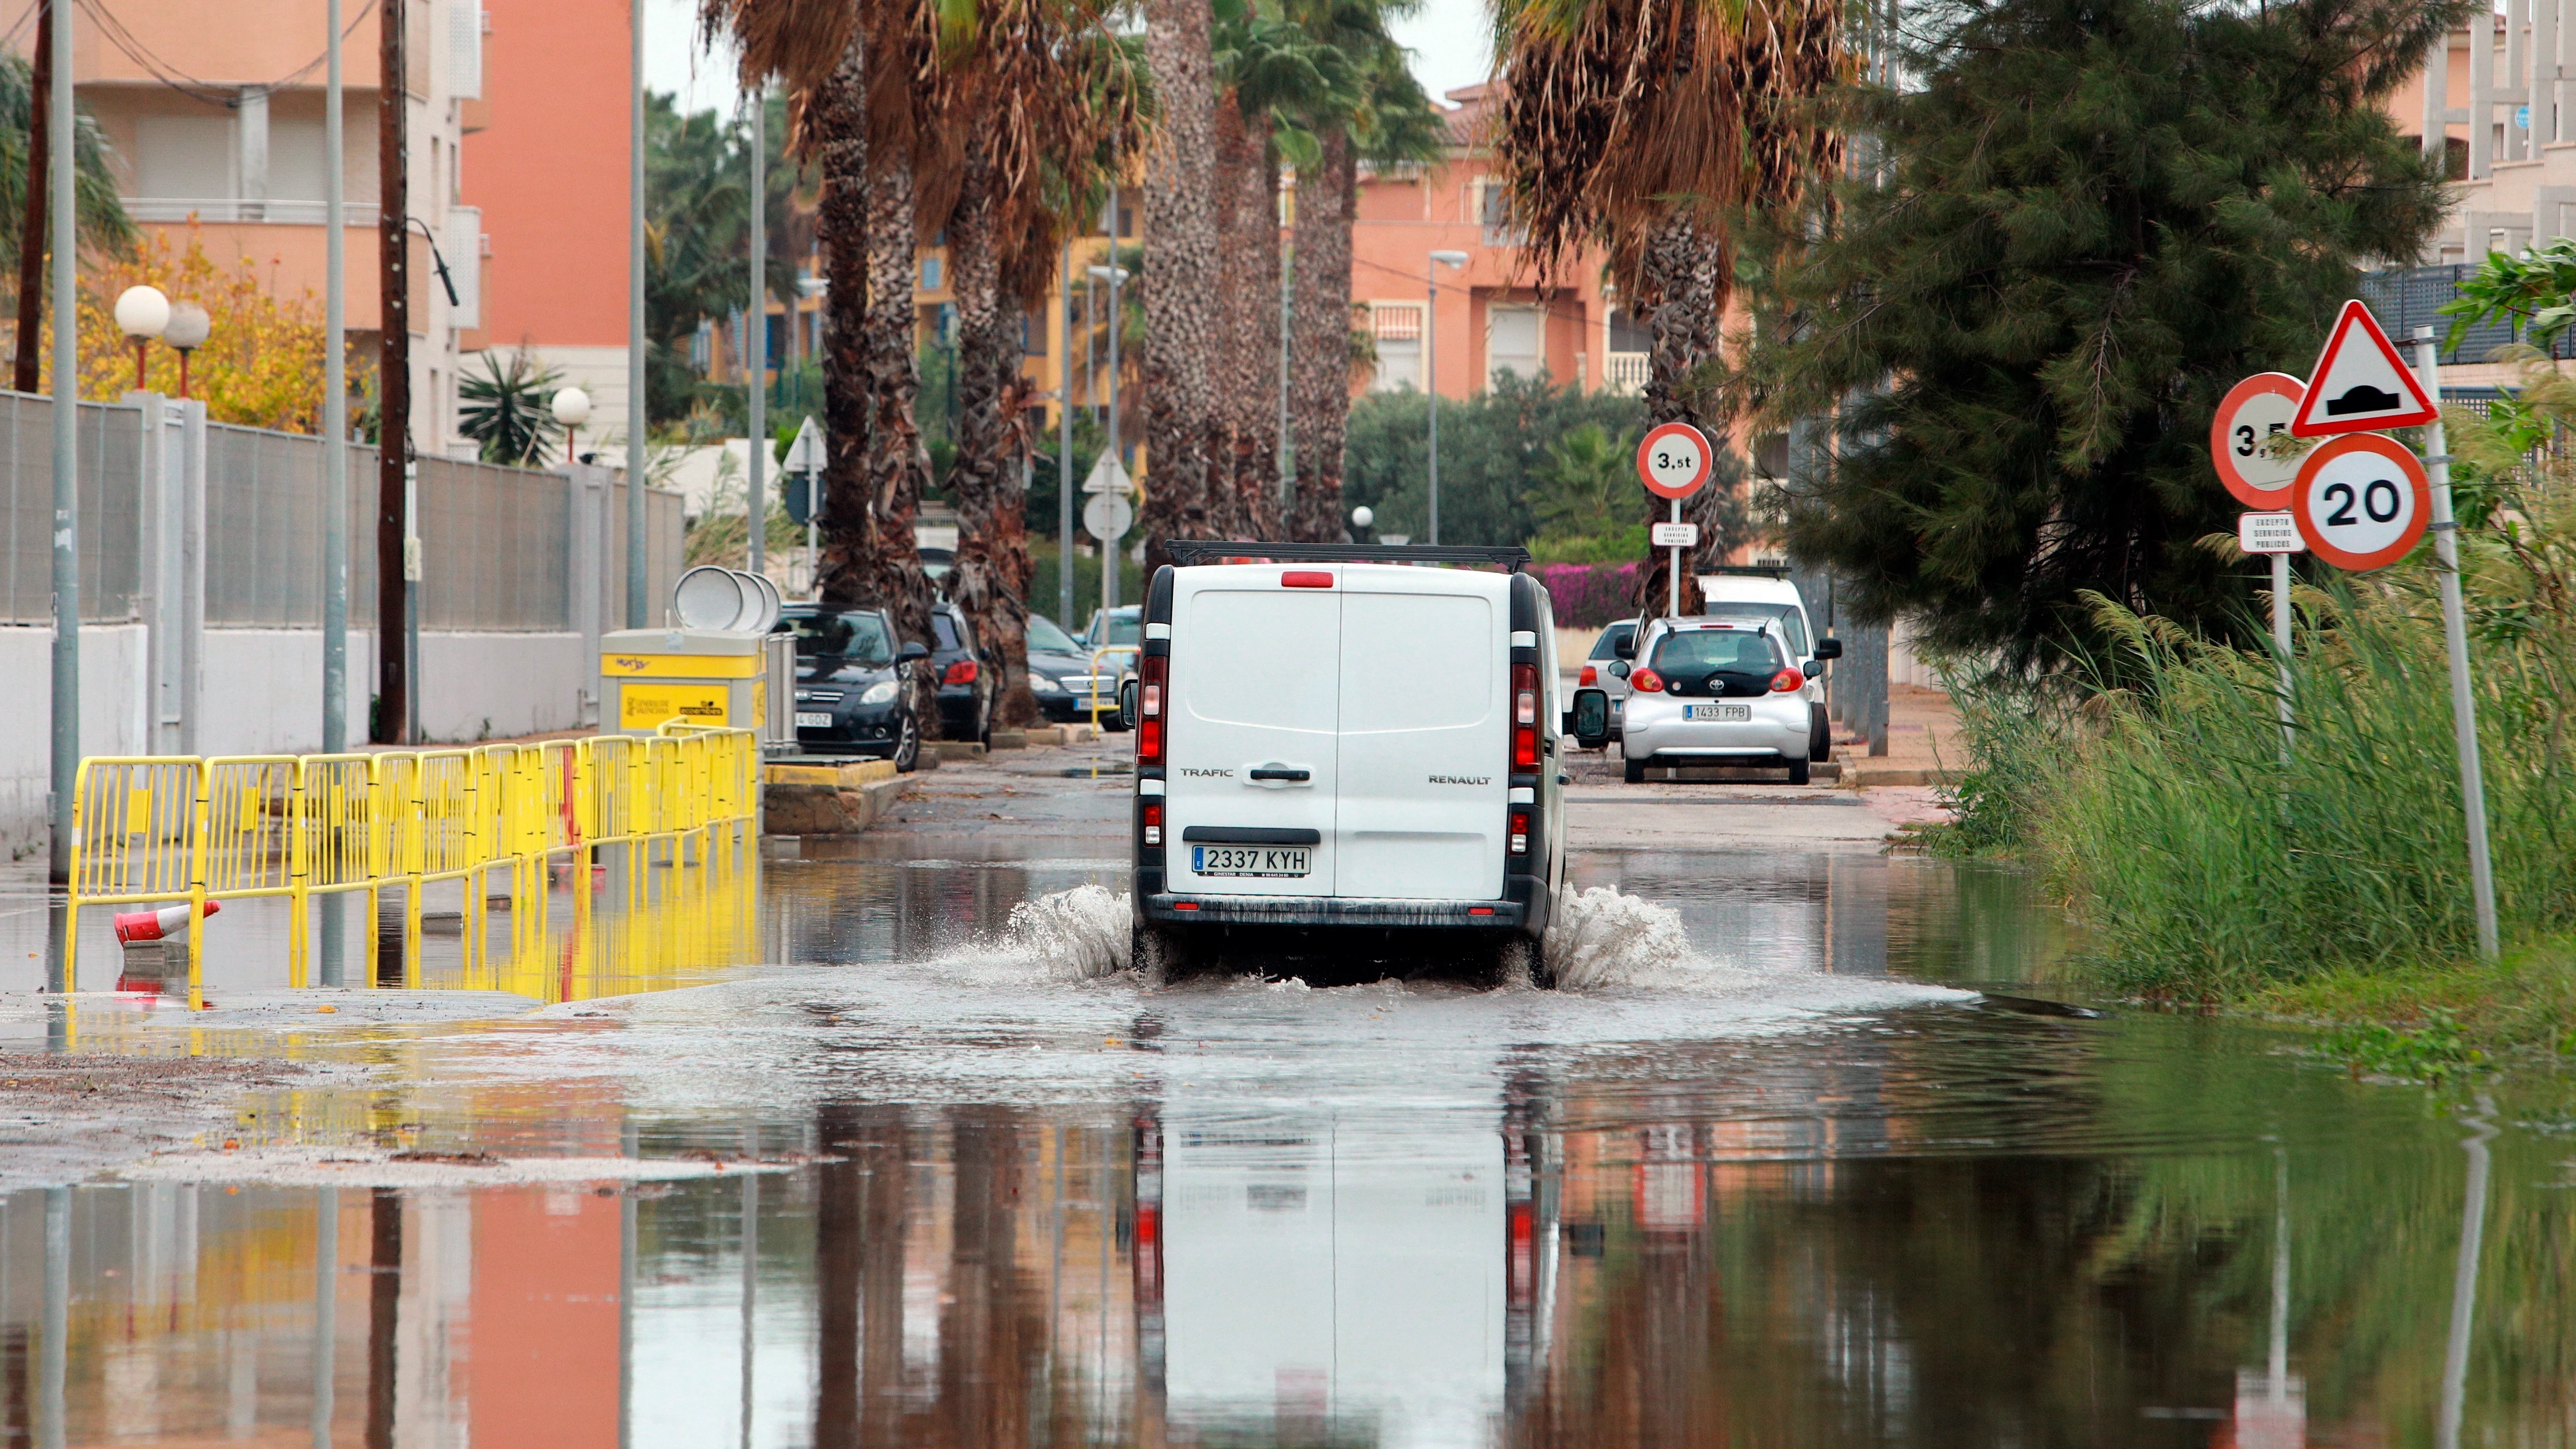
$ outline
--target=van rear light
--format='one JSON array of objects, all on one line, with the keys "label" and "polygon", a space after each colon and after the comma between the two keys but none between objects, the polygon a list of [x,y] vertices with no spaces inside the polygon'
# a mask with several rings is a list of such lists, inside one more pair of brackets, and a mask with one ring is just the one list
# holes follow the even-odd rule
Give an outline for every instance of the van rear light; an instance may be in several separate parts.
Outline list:
[{"label": "van rear light", "polygon": [[1136,730],[1138,764],[1145,766],[1158,766],[1163,763],[1165,750],[1163,705],[1168,661],[1166,656],[1148,655],[1141,662],[1139,678],[1139,717]]},{"label": "van rear light", "polygon": [[1163,842],[1163,828],[1164,808],[1161,803],[1147,803],[1142,808],[1142,844],[1148,847],[1159,847]]},{"label": "van rear light", "polygon": [[1531,811],[1517,808],[1508,812],[1508,853],[1517,856],[1528,854],[1531,819]]},{"label": "van rear light", "polygon": [[942,685],[961,685],[974,683],[979,677],[979,665],[972,659],[960,659],[948,666],[942,677]]},{"label": "van rear light", "polygon": [[1770,688],[1774,693],[1792,692],[1802,688],[1805,681],[1803,674],[1794,667],[1784,667],[1771,678]]},{"label": "van rear light", "polygon": [[1629,681],[1632,690],[1649,693],[1662,692],[1664,683],[1656,672],[1648,668],[1639,668],[1632,673]]},{"label": "van rear light", "polygon": [[1533,664],[1515,664],[1512,671],[1514,698],[1512,749],[1513,768],[1522,771],[1536,770],[1538,763],[1537,697],[1537,667]]},{"label": "van rear light", "polygon": [[1299,588],[1330,588],[1334,586],[1334,576],[1330,571],[1290,570],[1282,573],[1281,582],[1284,587]]},{"label": "van rear light", "polygon": [[1591,687],[1597,684],[1597,674],[1594,666],[1587,664],[1582,667],[1578,682],[1580,687]]}]

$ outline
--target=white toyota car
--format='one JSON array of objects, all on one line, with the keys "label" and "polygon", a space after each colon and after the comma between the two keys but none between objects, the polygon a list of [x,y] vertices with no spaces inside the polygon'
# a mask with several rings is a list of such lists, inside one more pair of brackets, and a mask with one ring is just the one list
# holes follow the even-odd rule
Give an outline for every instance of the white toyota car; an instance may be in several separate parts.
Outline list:
[{"label": "white toyota car", "polygon": [[1684,765],[1786,766],[1791,784],[1809,783],[1811,724],[1805,677],[1777,618],[1689,617],[1651,621],[1635,650],[1621,740],[1626,782],[1642,783],[1649,768]]}]

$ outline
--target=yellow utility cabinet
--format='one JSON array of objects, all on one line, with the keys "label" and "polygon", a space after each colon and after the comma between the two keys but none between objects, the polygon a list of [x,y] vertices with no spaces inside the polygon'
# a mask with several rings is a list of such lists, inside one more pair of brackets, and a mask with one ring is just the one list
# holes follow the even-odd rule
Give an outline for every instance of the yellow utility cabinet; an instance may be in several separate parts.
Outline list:
[{"label": "yellow utility cabinet", "polygon": [[601,693],[605,724],[621,732],[649,734],[673,719],[700,725],[768,730],[770,702],[763,634],[682,627],[611,632],[602,636]]}]

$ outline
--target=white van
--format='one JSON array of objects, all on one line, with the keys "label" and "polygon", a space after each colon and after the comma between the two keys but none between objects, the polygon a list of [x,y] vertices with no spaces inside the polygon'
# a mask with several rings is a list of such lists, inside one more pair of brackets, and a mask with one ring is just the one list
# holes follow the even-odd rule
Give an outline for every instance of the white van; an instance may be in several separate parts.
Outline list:
[{"label": "white van", "polygon": [[[1379,943],[1430,932],[1487,940],[1503,970],[1540,970],[1536,949],[1564,870],[1558,686],[1550,601],[1517,549],[1172,542],[1176,565],[1157,570],[1146,606],[1137,732],[1133,891],[1135,962],[1151,970],[1177,969],[1236,935],[1298,927],[1373,934]],[[1419,566],[1503,563],[1510,571]],[[1215,562],[1251,554],[1269,562]]]},{"label": "white van", "polygon": [[[1721,567],[1717,572],[1698,576],[1706,616],[1765,617],[1777,620],[1792,658],[1800,662],[1807,681],[1800,692],[1808,703],[1810,735],[1808,758],[1811,763],[1823,763],[1831,759],[1831,732],[1824,694],[1824,670],[1816,666],[1840,657],[1841,641],[1819,636],[1801,593],[1784,569],[1763,565]],[[1615,697],[1612,704],[1614,726],[1623,722],[1621,704]]]}]

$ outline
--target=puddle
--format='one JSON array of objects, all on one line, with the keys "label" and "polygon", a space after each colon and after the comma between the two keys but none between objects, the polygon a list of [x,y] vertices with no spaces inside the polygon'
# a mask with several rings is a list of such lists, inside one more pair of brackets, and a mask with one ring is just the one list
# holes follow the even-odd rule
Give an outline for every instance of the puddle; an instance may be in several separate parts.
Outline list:
[{"label": "puddle", "polygon": [[11,1433],[42,1443],[1190,1445],[2137,1444],[2433,1443],[2447,1415],[2464,1443],[2563,1443],[2576,1405],[2576,1257],[2566,1252],[2576,1133],[2541,1103],[2455,1101],[2352,1083],[2260,1025],[2170,1016],[2052,1014],[2060,935],[2014,874],[1872,857],[1609,851],[1580,858],[1552,959],[1571,990],[1203,977],[1154,989],[1127,972],[1123,867],[1071,839],[1065,860],[814,858],[765,865],[742,893],[665,915],[554,922],[486,962],[425,956],[423,993],[464,1009],[398,1022],[407,992],[290,996],[257,957],[258,912],[228,912],[215,1011],[192,1020],[141,994],[19,1006],[0,1025],[34,1048],[277,1053],[321,1069],[250,1088],[229,1116],[105,1179],[0,1195],[0,1397]]}]

